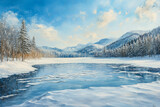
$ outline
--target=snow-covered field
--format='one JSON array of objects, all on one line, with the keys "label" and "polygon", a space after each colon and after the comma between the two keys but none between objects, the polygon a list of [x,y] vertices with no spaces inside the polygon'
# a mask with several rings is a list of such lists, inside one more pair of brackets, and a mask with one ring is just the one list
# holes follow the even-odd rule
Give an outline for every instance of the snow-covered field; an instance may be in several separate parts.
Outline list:
[{"label": "snow-covered field", "polygon": [[66,63],[98,63],[115,64],[130,64],[135,66],[150,67],[156,68],[160,68],[160,56],[155,56],[157,57],[147,57],[139,58],[141,57],[131,58],[44,58],[31,60],[27,60],[23,62],[21,61],[14,61],[4,62],[0,63],[0,78],[5,78],[9,76],[14,74],[27,73],[31,71],[33,71],[37,68],[32,67],[33,65],[46,64]]}]

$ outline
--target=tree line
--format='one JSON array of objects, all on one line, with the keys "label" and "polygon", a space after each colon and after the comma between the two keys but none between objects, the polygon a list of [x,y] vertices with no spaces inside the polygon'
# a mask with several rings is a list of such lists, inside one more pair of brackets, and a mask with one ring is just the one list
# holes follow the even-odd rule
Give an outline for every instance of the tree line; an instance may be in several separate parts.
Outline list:
[{"label": "tree line", "polygon": [[40,50],[36,47],[35,39],[33,36],[32,41],[27,34],[26,26],[25,24],[25,20],[22,21],[22,24],[20,28],[16,26],[12,26],[8,24],[7,24],[6,20],[2,17],[0,20],[0,56],[1,62],[4,62],[2,61],[12,59],[14,62],[15,58],[16,60],[20,60],[24,61],[24,59],[33,58],[38,58],[43,56],[43,55]]},{"label": "tree line", "polygon": [[160,34],[158,33],[156,34],[148,33],[143,35],[142,35],[138,37],[138,38],[128,42],[128,43],[125,44],[118,48],[114,49],[106,49],[106,47],[104,47],[103,51],[98,53],[95,53],[95,56],[98,57],[129,57],[144,56],[148,55],[150,56],[160,54]]}]

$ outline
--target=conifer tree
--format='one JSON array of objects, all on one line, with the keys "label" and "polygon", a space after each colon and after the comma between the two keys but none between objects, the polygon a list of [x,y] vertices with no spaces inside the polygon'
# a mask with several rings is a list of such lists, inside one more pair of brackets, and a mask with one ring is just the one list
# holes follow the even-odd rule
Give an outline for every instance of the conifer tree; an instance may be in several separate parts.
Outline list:
[{"label": "conifer tree", "polygon": [[35,37],[33,35],[31,46],[32,44],[32,49],[35,49],[36,48]]},{"label": "conifer tree", "polygon": [[27,37],[27,33],[25,23],[25,19],[24,21],[23,19],[22,24],[19,37],[18,40],[19,38],[20,51],[22,59],[23,62],[24,60],[24,55],[30,52],[30,47],[29,38]]}]

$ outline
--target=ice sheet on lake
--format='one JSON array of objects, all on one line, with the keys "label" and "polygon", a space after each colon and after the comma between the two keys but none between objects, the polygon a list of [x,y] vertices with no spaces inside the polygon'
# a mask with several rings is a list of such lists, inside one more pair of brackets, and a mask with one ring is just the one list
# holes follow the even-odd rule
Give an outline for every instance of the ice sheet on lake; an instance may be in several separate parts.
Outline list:
[{"label": "ice sheet on lake", "polygon": [[49,92],[43,95],[26,102],[20,105],[16,105],[13,107],[30,107],[28,106],[37,107],[83,107],[159,107],[160,103],[160,82],[155,82],[151,83],[141,83],[134,85],[126,85],[119,87],[94,87],[87,89],[79,89],[73,90],[71,89],[56,91]]}]

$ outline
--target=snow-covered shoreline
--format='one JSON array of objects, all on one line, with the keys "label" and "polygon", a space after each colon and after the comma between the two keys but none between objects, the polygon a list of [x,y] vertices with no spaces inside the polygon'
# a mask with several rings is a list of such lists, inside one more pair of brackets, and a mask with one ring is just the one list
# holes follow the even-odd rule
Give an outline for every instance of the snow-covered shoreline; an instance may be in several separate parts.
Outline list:
[{"label": "snow-covered shoreline", "polygon": [[146,57],[126,58],[45,58],[37,59],[27,60],[23,62],[21,61],[14,61],[4,62],[0,63],[0,78],[6,78],[11,75],[24,73],[28,73],[28,72],[36,70],[37,69],[33,67],[33,65],[48,64],[65,63],[98,63],[115,64],[130,64],[136,66],[147,67],[160,68],[160,59],[159,61],[160,57],[158,56],[154,57]]}]

